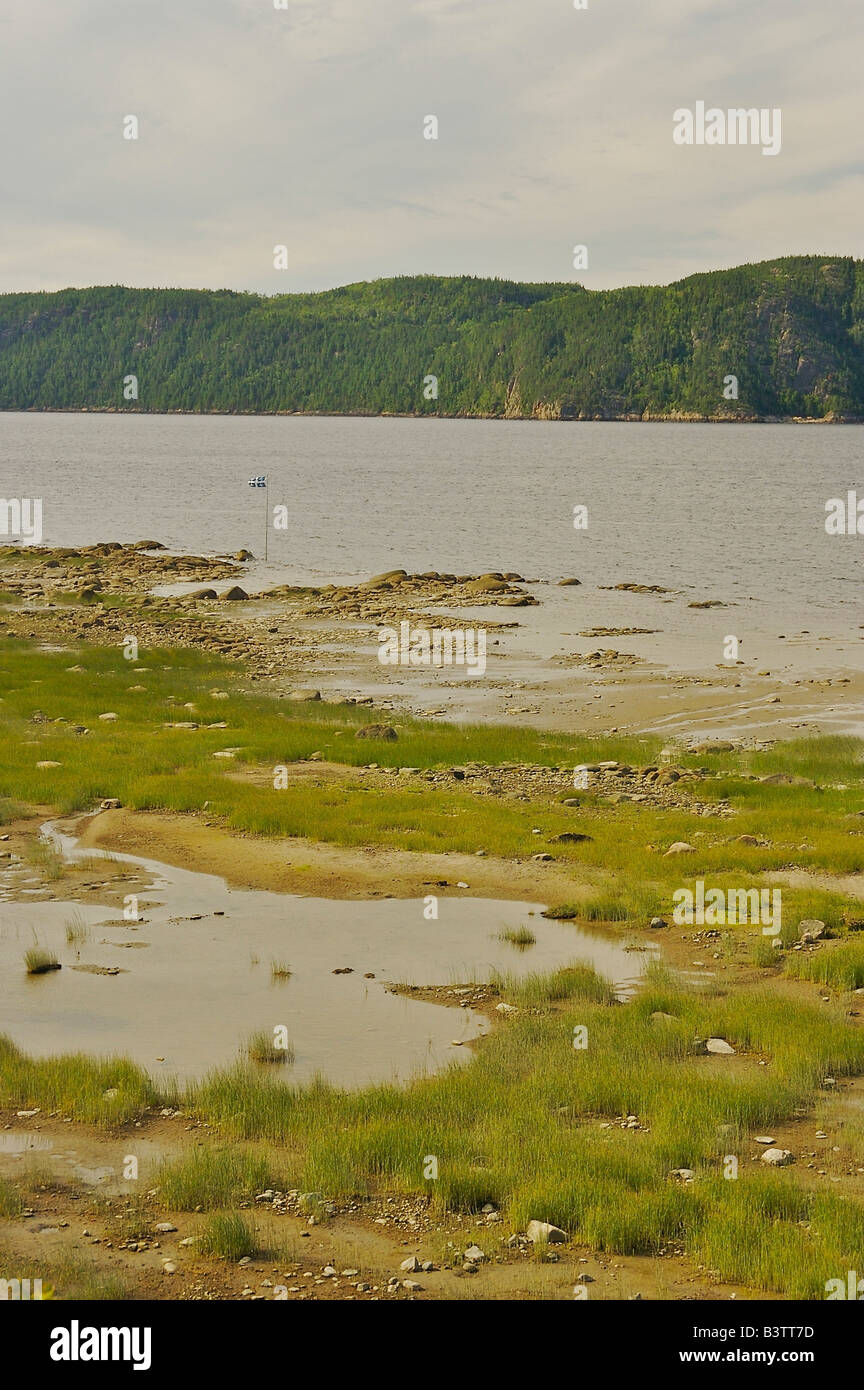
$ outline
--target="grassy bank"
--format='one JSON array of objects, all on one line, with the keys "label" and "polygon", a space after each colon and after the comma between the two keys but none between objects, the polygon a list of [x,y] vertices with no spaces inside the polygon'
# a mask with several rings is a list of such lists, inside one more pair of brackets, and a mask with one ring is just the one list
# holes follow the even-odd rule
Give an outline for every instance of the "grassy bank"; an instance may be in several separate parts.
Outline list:
[{"label": "grassy bank", "polygon": [[[655,970],[642,995],[624,1007],[611,1002],[608,989],[587,969],[532,983],[527,995],[514,988],[509,997],[523,1009],[483,1043],[473,1063],[403,1087],[381,1085],[347,1093],[320,1082],[301,1088],[271,1082],[242,1066],[215,1073],[188,1091],[182,1105],[219,1126],[230,1148],[202,1148],[163,1168],[158,1180],[160,1200],[172,1209],[229,1209],[270,1184],[337,1197],[426,1192],[439,1207],[470,1213],[492,1201],[518,1230],[534,1218],[551,1221],[599,1252],[654,1255],[679,1247],[723,1279],[797,1298],[823,1298],[825,1281],[858,1266],[864,1244],[864,1202],[802,1183],[800,1169],[769,1171],[753,1160],[759,1149],[750,1138],[814,1105],[824,1093],[824,1080],[864,1072],[864,1033],[849,1027],[840,1009],[815,1009],[765,991],[709,998],[676,985]],[[124,1104],[111,1103],[115,1119],[155,1101],[142,1073],[126,1064],[124,1071],[81,1058],[31,1062],[6,1044],[0,1052],[0,1086],[4,1100],[61,1108],[93,1122],[95,1096],[108,1080],[123,1088]],[[704,1038],[723,1037],[736,1049],[735,1058],[706,1055]],[[730,1154],[739,1160],[737,1180],[724,1178]],[[573,1047],[575,1027],[587,1028],[587,1047]],[[671,1170],[694,1169],[694,1181],[682,1183]],[[436,1158],[438,1178],[427,1179],[429,1156]],[[59,1091],[54,1077],[61,1066],[67,1082]],[[500,1231],[482,1239],[497,1248]]]}]

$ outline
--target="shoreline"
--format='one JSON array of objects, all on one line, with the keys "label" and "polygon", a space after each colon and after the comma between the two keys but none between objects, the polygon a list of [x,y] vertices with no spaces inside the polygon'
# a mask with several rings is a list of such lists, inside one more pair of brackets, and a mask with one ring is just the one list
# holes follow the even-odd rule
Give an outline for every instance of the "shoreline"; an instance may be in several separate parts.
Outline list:
[{"label": "shoreline", "polygon": [[527,415],[498,412],[493,414],[424,412],[373,411],[231,410],[190,410],[180,408],[165,410],[111,406],[12,406],[0,408],[0,414],[97,414],[169,417],[180,416],[242,418],[409,419],[423,420],[498,421],[509,423],[542,423],[565,424],[601,423],[651,424],[705,424],[864,425],[864,416],[813,417],[745,415],[706,415],[677,412],[670,414],[641,414],[634,412],[615,414],[571,414],[535,412]]}]

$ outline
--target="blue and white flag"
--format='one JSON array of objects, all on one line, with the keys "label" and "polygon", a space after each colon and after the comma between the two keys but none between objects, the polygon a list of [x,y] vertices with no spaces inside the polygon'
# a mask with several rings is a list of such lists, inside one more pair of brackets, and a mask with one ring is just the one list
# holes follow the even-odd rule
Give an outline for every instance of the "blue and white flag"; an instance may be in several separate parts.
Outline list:
[{"label": "blue and white flag", "polygon": [[261,488],[267,486],[267,480],[265,475],[260,475],[250,479],[248,485],[251,487],[256,487]]}]

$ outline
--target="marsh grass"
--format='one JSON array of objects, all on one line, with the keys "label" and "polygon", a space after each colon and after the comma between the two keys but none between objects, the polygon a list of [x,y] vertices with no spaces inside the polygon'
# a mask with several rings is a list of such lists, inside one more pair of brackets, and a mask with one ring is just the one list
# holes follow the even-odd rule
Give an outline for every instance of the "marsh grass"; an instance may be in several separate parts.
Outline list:
[{"label": "marsh grass", "polygon": [[38,1107],[46,1111],[56,1111],[71,1118],[107,1129],[140,1118],[141,1112],[158,1101],[166,1105],[174,1098],[170,1088],[163,1086],[160,1093],[143,1070],[126,1059],[96,1059],[78,1054],[33,1058],[20,1051],[8,1036],[0,1034],[0,1094],[8,1104],[21,1108]]},{"label": "marsh grass", "polygon": [[245,1257],[253,1257],[259,1250],[255,1225],[240,1212],[215,1213],[209,1217],[204,1226],[199,1239],[198,1248],[202,1254],[236,1262]]},{"label": "marsh grass", "polygon": [[56,955],[51,951],[38,947],[34,947],[27,950],[24,954],[25,967],[28,975],[38,975],[50,972],[60,968]]},{"label": "marsh grass", "polygon": [[293,1063],[295,1056],[294,1046],[289,1042],[286,1047],[280,1047],[276,1045],[273,1035],[265,1030],[261,1030],[251,1034],[244,1046],[244,1053],[250,1061],[261,1064],[280,1064]]},{"label": "marsh grass", "polygon": [[275,980],[286,980],[291,978],[293,972],[285,961],[271,960],[271,978]]},{"label": "marsh grass", "polygon": [[536,935],[528,928],[524,926],[516,928],[507,928],[500,933],[499,939],[513,945],[519,949],[523,949],[536,944]]},{"label": "marsh grass", "polygon": [[[386,1084],[346,1093],[321,1082],[305,1087],[269,1084],[237,1069],[214,1073],[191,1089],[189,1107],[241,1139],[264,1139],[292,1154],[295,1185],[332,1197],[428,1192],[438,1208],[470,1214],[491,1201],[518,1230],[534,1217],[561,1226],[576,1240],[608,1253],[654,1254],[674,1241],[726,1278],[794,1297],[822,1297],[825,1280],[850,1264],[864,1207],[853,1199],[809,1193],[791,1175],[743,1171],[737,1183],[722,1179],[723,1157],[756,1133],[816,1101],[824,1075],[845,1076],[864,1070],[864,1038],[848,1027],[840,1009],[807,1007],[769,990],[708,999],[680,986],[664,970],[650,967],[641,993],[626,1006],[612,1004],[610,986],[581,966],[548,978],[500,982],[505,997],[523,998],[523,1010],[488,1038],[469,1067],[456,1067],[403,1088]],[[701,1054],[696,1039],[726,1037],[737,1050],[734,1068]],[[698,1180],[684,1187],[668,1177],[676,1167],[693,1167]],[[432,1183],[422,1177],[425,1154],[439,1158],[439,1179]],[[588,1027],[588,1047],[578,1051],[572,1046],[574,1023]],[[634,1133],[614,1122],[631,1113],[642,1127]],[[655,1011],[671,1015],[672,1022],[651,1019]]]},{"label": "marsh grass", "polygon": [[90,930],[81,914],[76,911],[65,923],[65,936],[67,944],[78,947],[90,938]]},{"label": "marsh grass", "polygon": [[0,1218],[11,1219],[18,1216],[24,1208],[24,1204],[18,1189],[12,1183],[0,1178]]},{"label": "marsh grass", "polygon": [[27,860],[42,876],[47,882],[55,882],[62,878],[67,868],[64,858],[57,848],[47,839],[41,838],[28,843],[25,852]]},{"label": "marsh grass", "polygon": [[786,973],[795,978],[812,980],[836,990],[850,991],[864,987],[864,940],[854,939],[845,942],[824,945],[815,951],[790,954],[786,962]]},{"label": "marsh grass", "polygon": [[[701,819],[683,805],[668,811],[630,802],[612,806],[589,796],[576,813],[554,797],[523,802],[472,796],[469,787],[433,786],[419,778],[409,786],[351,781],[312,787],[301,780],[275,792],[270,772],[275,763],[290,763],[315,751],[345,766],[363,766],[370,750],[352,736],[371,713],[355,706],[296,705],[237,691],[237,669],[197,649],[148,651],[140,679],[150,698],[128,692],[129,672],[118,670],[112,651],[90,647],[62,655],[4,639],[0,643],[0,796],[38,805],[45,801],[45,777],[34,764],[47,756],[61,763],[51,774],[51,794],[60,813],[87,808],[109,795],[134,808],[199,812],[208,801],[208,817],[233,830],[261,835],[306,837],[347,845],[379,844],[421,851],[442,849],[521,857],[543,848],[589,887],[585,921],[631,922],[669,910],[672,889],[696,876],[736,875],[731,886],[759,886],[761,874],[794,866],[844,874],[864,869],[864,835],[850,819],[859,810],[864,776],[861,743],[846,738],[805,739],[758,754],[741,751],[710,760],[723,774],[698,786],[701,801],[729,798],[737,814],[734,823]],[[474,759],[494,765],[511,761],[562,768],[609,757],[637,765],[655,761],[660,740],[559,735],[490,725],[437,725],[407,718],[399,721],[399,762],[423,768],[443,768]],[[76,737],[64,723],[38,724],[39,750],[27,746],[34,707],[50,717],[88,726],[88,738]],[[767,785],[747,778],[780,770],[811,778],[818,786]],[[662,858],[664,845],[695,836],[696,852],[684,862]],[[196,704],[196,731],[166,728],[187,701]],[[556,843],[555,837],[573,829],[576,819],[593,837],[580,844]],[[242,750],[228,772],[212,758],[228,742]],[[243,768],[262,771],[258,784],[236,777]],[[741,845],[739,835],[754,832],[767,844]],[[120,715],[116,724],[98,721],[106,706]],[[695,767],[706,760],[681,753],[679,763]],[[228,700],[216,701],[209,692],[216,686],[229,690]],[[228,731],[206,727],[225,720]],[[72,661],[86,669],[70,676]]]},{"label": "marsh grass", "polygon": [[240,1149],[201,1148],[193,1150],[179,1160],[165,1160],[158,1173],[157,1180],[160,1199],[169,1210],[192,1211],[199,1207],[208,1210],[227,1207],[254,1196],[258,1192],[274,1185],[267,1158],[259,1153]]}]

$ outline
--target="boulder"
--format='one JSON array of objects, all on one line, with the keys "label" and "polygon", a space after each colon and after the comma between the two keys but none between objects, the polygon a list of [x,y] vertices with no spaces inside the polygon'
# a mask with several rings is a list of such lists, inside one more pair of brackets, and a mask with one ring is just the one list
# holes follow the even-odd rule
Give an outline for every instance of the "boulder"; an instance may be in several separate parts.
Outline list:
[{"label": "boulder", "polygon": [[527,1238],[534,1243],[544,1242],[553,1244],[566,1242],[568,1238],[566,1233],[561,1229],[547,1222],[536,1220],[530,1220],[526,1229]]},{"label": "boulder", "polygon": [[827,929],[825,922],[818,919],[803,919],[799,924],[799,937],[802,942],[809,942],[818,940],[825,936]]},{"label": "boulder", "polygon": [[400,584],[408,578],[407,572],[403,569],[392,570],[372,577],[361,587],[368,589],[375,589],[388,587]]},{"label": "boulder", "polygon": [[298,702],[315,701],[320,701],[321,697],[320,691],[314,688],[301,688],[292,689],[288,693],[287,698],[292,701]]},{"label": "boulder", "polygon": [[794,1154],[788,1150],[777,1148],[769,1148],[762,1153],[761,1157],[761,1161],[771,1166],[786,1166],[794,1162]]},{"label": "boulder", "polygon": [[360,727],[355,734],[355,738],[360,739],[377,739],[391,741],[397,740],[398,736],[395,729],[388,725],[380,724],[371,724]]},{"label": "boulder", "polygon": [[664,857],[668,857],[691,852],[695,852],[695,847],[686,842],[674,842],[666,852]]},{"label": "boulder", "polygon": [[723,1039],[712,1037],[706,1040],[706,1048],[707,1052],[717,1055],[735,1055],[735,1049]]},{"label": "boulder", "polygon": [[223,601],[243,601],[248,600],[249,596],[243,589],[235,585],[230,588],[222,597]]},{"label": "boulder", "polygon": [[561,587],[572,586],[577,586],[581,585],[581,581],[577,578],[570,577],[559,580],[557,585]]}]

